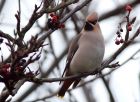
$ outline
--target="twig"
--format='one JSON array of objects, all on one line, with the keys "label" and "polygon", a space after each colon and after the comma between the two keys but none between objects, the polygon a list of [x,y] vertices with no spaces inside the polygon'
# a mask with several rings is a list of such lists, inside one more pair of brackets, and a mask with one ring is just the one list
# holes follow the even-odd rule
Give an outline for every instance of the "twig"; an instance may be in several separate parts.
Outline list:
[{"label": "twig", "polygon": [[[99,21],[103,20],[108,18],[119,14],[124,12],[124,7],[126,4],[123,5],[116,8],[116,9],[102,15],[99,19]],[[135,6],[140,4],[140,0],[136,0],[134,1],[129,5]]]},{"label": "twig", "polygon": [[1,0],[0,5],[0,15],[1,13],[1,12],[4,6],[6,1],[5,0]]},{"label": "twig", "polygon": [[[127,47],[129,46],[134,39],[138,36],[140,32],[140,28],[138,28],[138,29],[135,34],[134,34],[130,40],[128,40],[128,42],[123,44],[109,59],[103,63],[101,67],[99,68],[97,69],[99,69],[98,72],[95,71],[93,72],[86,73],[74,75],[62,78],[54,78],[48,79],[49,78],[36,79],[38,78],[31,79],[30,80],[36,82],[49,82],[62,81],[74,78],[79,78],[84,77],[89,75],[93,75],[97,73],[101,71],[107,66],[114,60],[115,60],[118,55]],[[28,79],[26,79],[28,80],[30,79]]]},{"label": "twig", "polygon": [[[126,42],[113,54],[108,60],[103,62],[103,65],[105,66],[109,65],[112,61],[116,59],[116,58],[124,49],[130,45],[139,34],[140,32],[140,26],[135,33],[131,38],[131,39]],[[104,67],[101,67],[99,70],[105,69],[104,68]]]},{"label": "twig", "polygon": [[[2,92],[0,96],[0,102],[5,102],[5,101],[10,95],[9,91],[6,89],[3,91]],[[25,79],[20,80],[15,86],[15,89],[13,91],[13,97],[15,95],[21,86],[25,83]]]},{"label": "twig", "polygon": [[[80,0],[70,0],[66,2],[56,6],[55,8],[52,8],[44,10],[43,12],[48,13],[54,12],[58,10],[66,7],[70,5],[78,2]],[[88,1],[89,0],[87,0],[87,1]],[[90,1],[91,1],[92,0],[90,0]]]},{"label": "twig", "polygon": [[[59,5],[53,8],[49,9],[48,8],[44,10],[44,8],[43,8],[38,12],[37,12],[40,7],[39,5],[39,7],[35,6],[35,9],[30,19],[29,20],[29,21],[25,27],[23,29],[22,27],[21,33],[24,35],[22,35],[24,38],[25,33],[31,28],[37,19],[38,19],[46,13],[54,12],[58,10],[71,4],[76,2],[78,0],[71,0],[67,2],[63,5]],[[52,32],[51,30],[51,32],[49,31],[51,34]],[[45,38],[46,38],[46,37],[45,36]]]},{"label": "twig", "polygon": [[[76,88],[82,87],[83,86],[94,81],[99,78],[104,77],[111,74],[113,72],[117,69],[120,67],[113,69],[109,72],[108,73],[99,75],[94,78],[90,80],[80,84],[79,86],[75,87]],[[34,102],[47,99],[57,95],[58,92],[54,92],[54,93],[48,96],[46,96],[42,98],[31,101],[32,102]],[[131,59],[139,52],[140,52],[140,49],[138,50],[129,58],[128,57],[128,61],[127,59],[123,64],[122,62],[121,67],[123,65]],[[73,90],[71,89],[67,90],[69,91]]]},{"label": "twig", "polygon": [[[57,64],[61,61],[62,57],[63,59],[64,57],[68,51],[68,46],[60,55],[58,58],[58,61],[54,61],[50,67],[47,71],[48,72],[43,73],[40,77],[45,77],[49,75],[52,71],[52,69],[53,71],[56,65],[57,67]],[[15,101],[20,102],[26,97],[40,85],[41,84],[34,84],[33,86],[22,95],[23,96],[19,98]]]},{"label": "twig", "polygon": [[[52,33],[53,31],[50,30],[45,34],[46,38],[47,38],[47,36],[49,36],[49,33]],[[50,73],[55,68],[49,69],[49,71],[47,71],[48,72],[47,75],[49,75],[48,73]],[[24,95],[24,97],[21,100],[26,97],[30,92],[28,91],[28,93],[26,94],[26,96]],[[108,62],[112,62],[111,59]],[[38,86],[36,85],[35,89]],[[46,36],[47,33],[48,35]],[[122,49],[121,51],[123,51]],[[121,52],[119,52],[120,54]],[[46,73],[44,74],[45,75]],[[44,36],[44,35],[43,36]],[[45,39],[45,38],[44,38]],[[119,55],[119,54],[118,54]],[[115,57],[116,58],[116,57]],[[107,64],[106,65],[107,65]]]},{"label": "twig", "polygon": [[109,94],[110,100],[110,102],[115,102],[115,100],[112,93],[108,83],[105,78],[105,77],[101,75],[102,77],[101,78]]},{"label": "twig", "polygon": [[129,38],[129,33],[128,26],[130,22],[129,18],[130,14],[130,11],[129,11],[127,16],[126,17],[127,22],[126,26],[126,30],[125,41],[127,42]]},{"label": "twig", "polygon": [[8,34],[5,33],[0,30],[0,37],[2,37],[11,41],[12,42],[16,42],[16,41],[13,37]]},{"label": "twig", "polygon": [[136,54],[140,52],[140,49],[138,49],[133,55],[121,64],[120,66],[122,66],[128,62],[129,60],[133,59],[133,58]]},{"label": "twig", "polygon": [[[79,5],[69,13],[62,19],[61,18],[60,23],[63,23],[64,22],[69,18],[75,13],[79,10],[83,8],[85,6],[90,2],[91,2],[91,0],[87,0],[85,1]],[[38,39],[38,42],[43,41],[49,36],[50,36],[50,34],[55,30],[51,30],[51,28],[48,32]]]}]

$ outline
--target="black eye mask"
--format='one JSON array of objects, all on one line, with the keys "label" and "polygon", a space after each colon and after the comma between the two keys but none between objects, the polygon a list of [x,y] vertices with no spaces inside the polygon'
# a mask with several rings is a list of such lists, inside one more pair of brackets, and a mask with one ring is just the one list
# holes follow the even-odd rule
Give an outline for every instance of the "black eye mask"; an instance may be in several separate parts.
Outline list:
[{"label": "black eye mask", "polygon": [[94,29],[92,25],[88,22],[86,22],[84,28],[84,30],[88,31],[92,31]]},{"label": "black eye mask", "polygon": [[93,21],[88,21],[94,25],[97,23],[97,20]]}]

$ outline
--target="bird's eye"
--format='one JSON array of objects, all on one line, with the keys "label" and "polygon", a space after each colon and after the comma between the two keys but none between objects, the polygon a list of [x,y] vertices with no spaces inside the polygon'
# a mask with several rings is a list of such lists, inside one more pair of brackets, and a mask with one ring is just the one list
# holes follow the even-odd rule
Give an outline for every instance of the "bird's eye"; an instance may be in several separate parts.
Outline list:
[{"label": "bird's eye", "polygon": [[97,20],[93,21],[88,21],[94,25],[97,23]]}]

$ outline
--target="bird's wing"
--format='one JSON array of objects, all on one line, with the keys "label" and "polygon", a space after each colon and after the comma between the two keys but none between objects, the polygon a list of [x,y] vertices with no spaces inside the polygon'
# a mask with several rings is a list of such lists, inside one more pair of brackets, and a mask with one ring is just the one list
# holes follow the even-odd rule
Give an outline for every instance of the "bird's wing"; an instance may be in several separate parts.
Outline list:
[{"label": "bird's wing", "polygon": [[66,71],[70,69],[69,68],[71,61],[79,46],[78,42],[80,37],[81,37],[82,34],[81,33],[79,34],[74,38],[76,39],[73,39],[71,43],[69,48],[68,55],[65,68],[63,73],[62,76],[63,77]]}]

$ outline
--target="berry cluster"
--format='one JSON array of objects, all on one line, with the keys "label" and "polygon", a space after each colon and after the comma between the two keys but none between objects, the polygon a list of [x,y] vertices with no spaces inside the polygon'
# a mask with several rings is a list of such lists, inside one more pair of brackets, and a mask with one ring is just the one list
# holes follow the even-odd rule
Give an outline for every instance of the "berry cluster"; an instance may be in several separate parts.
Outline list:
[{"label": "berry cluster", "polygon": [[[128,15],[126,15],[125,19],[126,17],[126,21],[124,22],[126,22],[126,26],[127,34],[125,34],[129,36],[129,33],[132,29],[132,24],[135,22],[136,18],[135,16],[132,20],[132,21],[129,20],[130,12],[132,11],[132,7],[130,5],[126,5],[125,8],[125,9],[128,13]],[[118,45],[122,43],[124,43],[124,39],[122,38],[121,34],[123,31],[122,26],[121,28],[121,24],[120,22],[118,29],[119,29],[116,33],[117,36],[115,40],[115,44]],[[126,39],[125,38],[125,40],[126,40]]]},{"label": "berry cluster", "polygon": [[132,25],[133,24],[129,23],[127,25],[127,30],[130,31],[132,30]]},{"label": "berry cluster", "polygon": [[[25,72],[23,68],[21,66],[17,66],[15,69],[14,73],[11,72],[11,64],[5,64],[1,66],[0,71],[0,77],[1,75],[4,80],[5,78],[5,81],[12,80],[18,80],[19,77],[16,76],[19,75],[24,75],[24,71]],[[20,76],[20,77],[21,77],[22,76]]]},{"label": "berry cluster", "polygon": [[37,70],[36,72],[31,71],[28,67],[29,71],[27,73],[24,67],[23,69],[23,66],[18,65],[20,66],[15,66],[14,70],[12,73],[13,68],[12,70],[12,65],[9,63],[7,63],[0,66],[0,81],[4,83],[8,90],[11,95],[13,95],[13,92],[12,91],[14,88],[15,83],[19,81],[21,78],[25,77],[30,79],[34,77],[39,74]]},{"label": "berry cluster", "polygon": [[1,66],[0,71],[0,75],[4,77],[7,77],[9,75],[10,71],[10,64],[5,64]]},{"label": "berry cluster", "polygon": [[23,77],[30,77],[30,78],[35,76],[38,75],[38,71],[35,72],[31,71],[28,67],[29,71],[27,72],[25,71],[27,70],[22,67],[24,66],[19,65],[15,67],[14,72],[11,72],[11,64],[7,63],[8,64],[2,64],[4,65],[0,66],[0,74],[1,78],[5,80],[5,83],[7,81],[8,83],[9,80],[13,80],[14,81],[18,80]]},{"label": "berry cluster", "polygon": [[[128,4],[125,6],[125,10],[128,12],[128,16],[125,17],[128,19],[128,17],[131,11],[132,11],[132,7]],[[127,25],[127,30],[130,31],[132,30],[132,25],[129,21]]]},{"label": "berry cluster", "polygon": [[115,42],[116,45],[119,45],[120,43],[124,43],[124,40],[121,35],[121,32],[123,32],[123,29],[121,28],[116,32],[117,36]]},{"label": "berry cluster", "polygon": [[49,18],[47,23],[48,27],[49,28],[53,30],[55,30],[59,28],[64,28],[65,26],[65,25],[59,22],[59,16],[52,13],[50,14],[50,18]]}]

